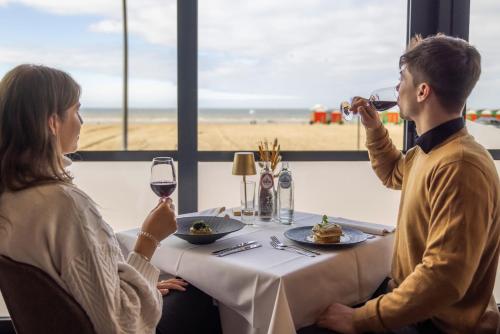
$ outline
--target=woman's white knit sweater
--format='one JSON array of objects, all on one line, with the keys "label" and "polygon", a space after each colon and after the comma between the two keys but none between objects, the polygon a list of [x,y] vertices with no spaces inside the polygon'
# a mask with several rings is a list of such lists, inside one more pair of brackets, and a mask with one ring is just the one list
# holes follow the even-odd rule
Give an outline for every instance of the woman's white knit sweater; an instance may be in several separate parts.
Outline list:
[{"label": "woman's white knit sweater", "polygon": [[97,333],[153,333],[161,315],[162,298],[156,286],[159,274],[157,269],[137,254],[131,253],[125,262],[112,229],[102,218],[93,201],[83,192],[74,186],[59,183],[34,187],[23,191],[3,193],[0,197],[0,254],[5,255],[17,261],[33,265],[45,271],[79,303],[87,313],[92,322]]}]

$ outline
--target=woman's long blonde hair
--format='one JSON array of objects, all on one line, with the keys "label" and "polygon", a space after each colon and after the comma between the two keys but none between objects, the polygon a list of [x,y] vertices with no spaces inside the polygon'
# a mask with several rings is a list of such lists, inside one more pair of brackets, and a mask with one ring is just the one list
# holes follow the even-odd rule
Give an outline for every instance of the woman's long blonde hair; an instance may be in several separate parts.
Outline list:
[{"label": "woman's long blonde hair", "polygon": [[0,194],[8,190],[13,191],[21,190],[40,184],[54,182],[71,182],[72,178],[64,169],[62,153],[57,142],[57,137],[49,130],[49,119],[56,114],[61,120],[65,119],[67,110],[79,101],[80,93],[80,87],[69,74],[59,70],[44,66],[24,64],[16,67],[7,73],[0,82]]}]

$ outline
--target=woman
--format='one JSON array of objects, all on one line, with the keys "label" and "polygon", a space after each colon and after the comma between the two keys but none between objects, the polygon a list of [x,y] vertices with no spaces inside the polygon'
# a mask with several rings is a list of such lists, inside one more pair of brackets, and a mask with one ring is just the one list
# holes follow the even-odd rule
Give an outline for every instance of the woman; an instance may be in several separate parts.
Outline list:
[{"label": "woman", "polygon": [[[0,84],[0,253],[14,260],[35,266],[46,272],[78,302],[87,313],[97,333],[153,333],[162,315],[162,294],[167,295],[171,290],[192,291],[187,293],[175,294],[171,302],[166,301],[162,320],[157,330],[162,333],[183,324],[184,311],[178,316],[179,324],[175,324],[177,315],[174,302],[182,306],[194,303],[189,301],[182,302],[182,297],[197,298],[194,307],[209,307],[210,312],[214,311],[209,298],[179,278],[158,282],[159,270],[149,263],[159,242],[176,231],[176,220],[171,199],[161,200],[145,219],[133,251],[125,261],[111,227],[104,222],[94,202],[82,191],[72,184],[72,176],[64,169],[70,161],[62,155],[76,151],[82,120],[79,114],[80,87],[67,73],[44,66],[20,65],[6,74]],[[182,332],[190,332],[190,328],[183,328]]]}]

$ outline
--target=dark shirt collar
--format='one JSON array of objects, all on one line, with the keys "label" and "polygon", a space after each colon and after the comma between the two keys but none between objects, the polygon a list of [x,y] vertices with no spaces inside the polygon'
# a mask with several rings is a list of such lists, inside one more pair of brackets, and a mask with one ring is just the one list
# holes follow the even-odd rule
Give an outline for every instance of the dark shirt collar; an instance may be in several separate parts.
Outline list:
[{"label": "dark shirt collar", "polygon": [[416,144],[427,154],[435,147],[443,142],[451,136],[459,131],[465,127],[464,119],[461,117],[449,121],[442,124],[428,131],[423,134],[416,140]]}]

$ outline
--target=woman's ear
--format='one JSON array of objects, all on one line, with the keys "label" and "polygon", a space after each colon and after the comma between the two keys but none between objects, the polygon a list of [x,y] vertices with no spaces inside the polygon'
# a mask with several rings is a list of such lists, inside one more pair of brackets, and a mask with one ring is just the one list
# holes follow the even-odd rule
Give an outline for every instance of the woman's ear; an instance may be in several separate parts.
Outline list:
[{"label": "woman's ear", "polygon": [[57,114],[54,114],[50,116],[48,120],[48,125],[50,130],[52,134],[52,135],[56,136],[58,127],[58,123]]}]

